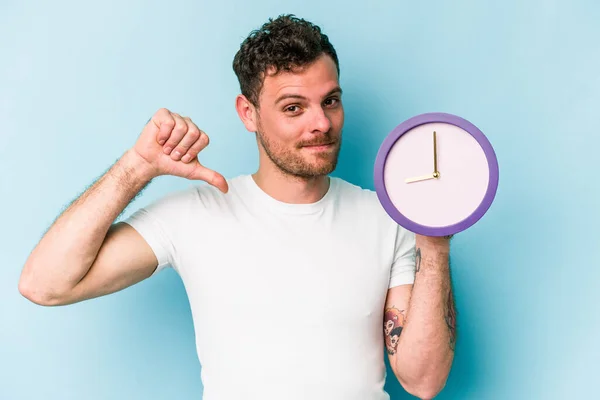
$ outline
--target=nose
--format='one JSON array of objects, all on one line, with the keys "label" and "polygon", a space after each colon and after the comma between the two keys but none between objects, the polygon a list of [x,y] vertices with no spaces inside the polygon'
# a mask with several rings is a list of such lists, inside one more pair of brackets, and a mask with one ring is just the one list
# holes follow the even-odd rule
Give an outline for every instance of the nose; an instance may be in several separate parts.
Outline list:
[{"label": "nose", "polygon": [[312,121],[312,133],[323,133],[328,132],[331,128],[331,121],[321,106],[315,109]]}]

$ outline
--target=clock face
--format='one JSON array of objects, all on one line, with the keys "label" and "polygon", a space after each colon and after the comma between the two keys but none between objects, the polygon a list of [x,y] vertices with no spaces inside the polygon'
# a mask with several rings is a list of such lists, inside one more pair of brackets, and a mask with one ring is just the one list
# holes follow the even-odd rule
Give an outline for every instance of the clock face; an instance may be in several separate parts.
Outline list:
[{"label": "clock face", "polygon": [[375,165],[375,185],[378,196],[387,213],[399,224],[416,233],[431,236],[441,236],[454,234],[471,226],[485,214],[494,198],[498,182],[498,165],[493,149],[481,131],[464,119],[449,114],[432,113],[416,116],[401,124],[391,132],[381,146]]}]

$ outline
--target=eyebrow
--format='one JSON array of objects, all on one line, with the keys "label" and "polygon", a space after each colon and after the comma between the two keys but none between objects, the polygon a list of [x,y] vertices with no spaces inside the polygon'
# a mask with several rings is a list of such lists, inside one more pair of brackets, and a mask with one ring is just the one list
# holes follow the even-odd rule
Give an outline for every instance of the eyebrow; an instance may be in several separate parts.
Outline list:
[{"label": "eyebrow", "polygon": [[[294,98],[297,99],[306,100],[306,97],[305,97],[301,95],[292,93],[287,93],[289,94],[284,94],[277,98],[278,99],[275,101],[275,105],[282,101],[286,99]],[[325,97],[331,96],[331,95],[335,93],[339,93],[341,95],[343,92],[341,88],[342,87],[337,86],[325,95]]]}]

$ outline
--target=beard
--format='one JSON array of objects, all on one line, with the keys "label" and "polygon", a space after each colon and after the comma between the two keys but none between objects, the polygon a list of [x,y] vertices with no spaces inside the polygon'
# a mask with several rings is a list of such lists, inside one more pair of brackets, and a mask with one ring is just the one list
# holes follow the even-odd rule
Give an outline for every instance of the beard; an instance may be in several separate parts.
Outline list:
[{"label": "beard", "polygon": [[[338,138],[333,138],[329,132],[310,141],[296,144],[293,148],[284,147],[279,143],[273,142],[264,134],[260,124],[256,133],[258,142],[262,147],[269,158],[278,169],[285,174],[300,178],[312,178],[327,175],[334,171],[337,165],[339,153],[341,149],[341,133]],[[323,144],[333,142],[333,149],[308,155],[303,153],[302,148],[305,146]]]}]

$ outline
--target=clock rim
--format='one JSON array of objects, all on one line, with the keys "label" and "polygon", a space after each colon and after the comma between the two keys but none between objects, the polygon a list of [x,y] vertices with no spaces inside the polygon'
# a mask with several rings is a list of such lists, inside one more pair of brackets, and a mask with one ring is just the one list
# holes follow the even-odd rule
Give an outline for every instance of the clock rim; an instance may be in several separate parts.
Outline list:
[{"label": "clock rim", "polygon": [[[494,200],[497,190],[499,178],[499,171],[497,157],[491,144],[482,131],[469,121],[456,115],[439,112],[432,112],[417,115],[408,119],[397,126],[389,133],[380,146],[375,162],[374,171],[374,181],[376,193],[384,209],[395,222],[414,233],[429,236],[443,236],[452,235],[465,230],[474,225],[487,212]],[[427,226],[415,222],[404,216],[393,204],[386,190],[384,178],[385,164],[389,153],[399,138],[415,127],[429,123],[448,123],[456,126],[466,131],[479,143],[487,160],[489,171],[489,182],[484,197],[478,206],[469,216],[454,224],[440,227]]]}]

